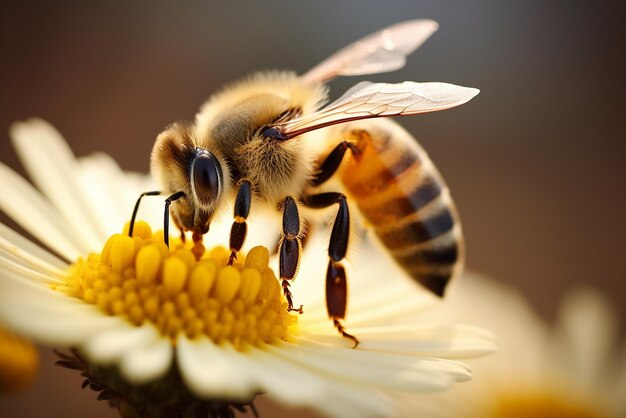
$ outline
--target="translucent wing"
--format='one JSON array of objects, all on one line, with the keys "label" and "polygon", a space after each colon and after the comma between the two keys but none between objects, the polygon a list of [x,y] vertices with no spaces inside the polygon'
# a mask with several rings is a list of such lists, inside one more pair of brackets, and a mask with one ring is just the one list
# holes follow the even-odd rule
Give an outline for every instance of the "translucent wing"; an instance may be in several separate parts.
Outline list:
[{"label": "translucent wing", "polygon": [[479,93],[478,89],[459,86],[447,83],[435,82],[418,83],[409,81],[396,84],[365,82],[357,83],[342,96],[317,112],[273,126],[267,134],[282,139],[288,139],[313,130],[340,123],[361,119],[380,117],[409,115],[448,109],[466,103]]},{"label": "translucent wing", "polygon": [[421,45],[439,27],[435,21],[422,19],[403,22],[390,26],[357,41],[340,50],[304,74],[303,79],[308,82],[323,82],[341,75],[352,76],[379,73],[393,71],[401,68],[405,65],[406,57]]}]

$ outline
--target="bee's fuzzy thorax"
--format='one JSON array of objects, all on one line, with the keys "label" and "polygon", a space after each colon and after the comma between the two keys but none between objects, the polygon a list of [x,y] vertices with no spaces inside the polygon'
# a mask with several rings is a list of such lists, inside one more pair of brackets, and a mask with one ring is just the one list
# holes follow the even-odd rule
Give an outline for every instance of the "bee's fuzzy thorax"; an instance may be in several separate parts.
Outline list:
[{"label": "bee's fuzzy thorax", "polygon": [[259,134],[259,129],[271,123],[287,110],[293,109],[294,113],[306,115],[315,112],[327,98],[327,88],[321,84],[306,83],[293,72],[268,71],[254,74],[240,81],[233,83],[211,97],[202,107],[196,118],[197,132],[200,146],[212,146],[220,150],[233,169],[231,179],[234,185],[239,179],[246,178],[254,184],[257,196],[273,205],[277,203],[288,195],[299,196],[313,174],[312,170],[314,159],[307,144],[315,134],[306,135],[286,141],[279,141],[266,138]]},{"label": "bee's fuzzy thorax", "polygon": [[228,111],[238,104],[253,96],[270,93],[287,101],[289,107],[300,107],[304,114],[315,111],[327,100],[328,88],[322,84],[316,84],[304,83],[298,75],[290,71],[282,71],[273,70],[255,73],[241,80],[231,83],[212,96],[205,102],[196,116],[196,122],[199,132],[208,132],[218,116],[224,111]]}]

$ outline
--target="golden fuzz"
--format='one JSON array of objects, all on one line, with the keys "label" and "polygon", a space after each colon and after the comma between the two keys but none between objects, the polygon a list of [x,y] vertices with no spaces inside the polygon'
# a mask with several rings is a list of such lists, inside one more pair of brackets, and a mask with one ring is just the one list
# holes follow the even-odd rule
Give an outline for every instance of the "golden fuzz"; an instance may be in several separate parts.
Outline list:
[{"label": "golden fuzz", "polygon": [[137,326],[149,321],[174,343],[182,332],[190,338],[205,336],[217,343],[229,341],[238,349],[243,349],[246,344],[258,345],[288,339],[288,328],[296,323],[296,317],[288,314],[286,301],[272,269],[268,267],[269,253],[265,247],[254,247],[245,257],[239,253],[239,259],[231,266],[227,265],[229,253],[224,247],[217,247],[202,254],[197,247],[191,249],[179,239],[172,240],[169,248],[164,244],[162,230],[153,234],[147,223],[137,222],[132,239],[126,234],[114,234],[105,244],[101,254],[92,253],[85,259],[81,258],[71,266],[65,283],[56,289],[95,305],[107,314],[123,316]]}]

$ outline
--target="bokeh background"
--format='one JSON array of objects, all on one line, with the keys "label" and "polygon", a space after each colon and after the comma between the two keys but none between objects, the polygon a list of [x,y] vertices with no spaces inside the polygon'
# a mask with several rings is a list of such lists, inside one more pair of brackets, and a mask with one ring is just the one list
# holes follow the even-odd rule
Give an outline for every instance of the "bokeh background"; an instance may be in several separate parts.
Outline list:
[{"label": "bokeh background", "polygon": [[[444,81],[481,88],[481,94],[469,104],[454,110],[401,119],[401,123],[416,135],[446,178],[460,211],[467,239],[469,267],[520,287],[545,318],[551,318],[562,294],[573,285],[586,284],[598,288],[616,305],[622,319],[626,318],[626,105],[626,59],[624,13],[618,2],[472,1],[389,1],[301,2],[275,1],[238,3],[228,2],[111,1],[94,4],[87,2],[1,2],[0,7],[0,150],[2,161],[21,172],[6,133],[11,122],[34,116],[45,118],[60,130],[78,156],[101,150],[113,155],[124,169],[148,172],[148,156],[157,133],[174,120],[191,119],[207,96],[225,83],[257,70],[276,68],[303,72],[339,48],[386,25],[412,18],[431,18],[440,22],[440,30],[410,58],[406,67],[398,72],[366,77],[374,81]],[[31,390],[14,397],[0,399],[0,417],[116,417],[92,392],[81,390],[77,374],[52,366],[55,357],[42,348],[43,373]],[[311,416],[302,411],[288,411],[260,401],[261,416]],[[330,83],[333,98],[364,78],[342,78]]]}]

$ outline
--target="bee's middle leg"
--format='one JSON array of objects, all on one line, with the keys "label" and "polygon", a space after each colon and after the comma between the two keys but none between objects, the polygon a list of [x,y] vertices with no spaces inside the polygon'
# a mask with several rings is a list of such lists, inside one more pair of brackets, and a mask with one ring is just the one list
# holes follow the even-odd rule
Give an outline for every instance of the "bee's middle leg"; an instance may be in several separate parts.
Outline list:
[{"label": "bee's middle leg", "polygon": [[301,228],[301,224],[297,205],[293,197],[287,196],[283,203],[283,235],[279,244],[279,273],[282,284],[283,291],[288,303],[288,311],[295,311],[301,314],[303,313],[303,308],[301,304],[297,309],[293,307],[293,301],[291,292],[289,288],[290,282],[296,275],[302,252],[302,245],[300,236]]},{"label": "bee's middle leg", "polygon": [[229,245],[231,253],[228,263],[230,266],[237,258],[237,254],[241,249],[245,241],[247,233],[247,225],[246,221],[249,215],[252,198],[252,186],[249,180],[241,180],[239,183],[239,188],[236,199],[234,209],[234,221],[231,228],[230,234]]},{"label": "bee's middle leg", "polygon": [[348,333],[341,322],[345,317],[347,305],[347,280],[345,270],[341,262],[346,257],[350,232],[350,220],[349,209],[345,195],[337,192],[326,192],[307,196],[302,199],[306,206],[313,208],[325,208],[337,203],[339,207],[333,226],[328,249],[329,261],[326,277],[326,296],[327,312],[334,325],[342,336],[352,340],[354,344],[353,348],[358,347],[359,341],[355,336]]}]

